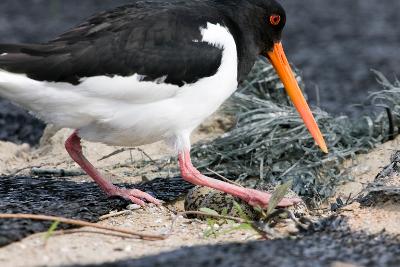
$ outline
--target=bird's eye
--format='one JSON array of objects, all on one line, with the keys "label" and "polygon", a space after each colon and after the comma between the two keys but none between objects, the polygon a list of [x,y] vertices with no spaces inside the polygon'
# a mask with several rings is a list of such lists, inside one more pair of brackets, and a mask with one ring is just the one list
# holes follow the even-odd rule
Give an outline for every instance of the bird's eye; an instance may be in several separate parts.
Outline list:
[{"label": "bird's eye", "polygon": [[275,26],[279,25],[279,24],[281,20],[281,16],[276,14],[274,14],[270,16],[269,20],[271,24]]}]

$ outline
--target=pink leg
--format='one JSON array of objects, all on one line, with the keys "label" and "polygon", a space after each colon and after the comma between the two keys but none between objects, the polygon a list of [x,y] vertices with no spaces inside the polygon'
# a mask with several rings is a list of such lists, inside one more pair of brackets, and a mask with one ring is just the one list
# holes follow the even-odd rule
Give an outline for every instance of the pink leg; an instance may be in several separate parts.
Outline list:
[{"label": "pink leg", "polygon": [[[223,192],[230,194],[243,200],[253,206],[258,206],[264,208],[268,206],[269,201],[271,197],[271,194],[252,189],[244,188],[235,185],[211,178],[205,176],[200,173],[192,164],[190,156],[190,152],[188,150],[179,154],[179,163],[182,175],[185,180],[189,182],[197,185],[204,186],[216,189]],[[301,202],[301,199],[293,198],[294,199],[285,198],[277,205],[280,207],[285,207],[293,205],[297,203]]]},{"label": "pink leg", "polygon": [[131,201],[136,204],[143,206],[145,205],[144,200],[146,200],[157,205],[161,205],[159,201],[150,195],[146,193],[136,189],[131,189],[119,188],[114,185],[110,182],[103,178],[101,174],[94,167],[84,156],[82,153],[81,140],[76,131],[66,140],[65,145],[67,151],[73,160],[95,181],[108,196],[118,196]]}]

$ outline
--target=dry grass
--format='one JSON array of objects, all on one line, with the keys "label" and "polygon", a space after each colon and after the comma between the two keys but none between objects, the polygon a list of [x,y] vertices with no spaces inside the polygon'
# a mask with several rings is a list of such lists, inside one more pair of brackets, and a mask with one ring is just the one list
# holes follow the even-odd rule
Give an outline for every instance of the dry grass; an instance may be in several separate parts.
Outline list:
[{"label": "dry grass", "polygon": [[[198,144],[192,151],[197,165],[205,168],[209,167],[228,177],[238,177],[239,182],[246,182],[247,177],[259,177],[259,183],[294,180],[293,190],[315,201],[324,199],[332,194],[337,184],[343,181],[351,179],[348,174],[342,171],[342,164],[345,159],[353,156],[357,153],[363,153],[368,151],[376,145],[394,137],[400,116],[400,86],[399,82],[392,84],[377,72],[378,81],[383,85],[385,90],[372,94],[364,105],[369,105],[375,108],[375,112],[353,120],[346,116],[333,116],[317,108],[312,109],[315,117],[328,144],[330,151],[329,155],[324,155],[314,143],[297,112],[291,104],[284,91],[283,86],[271,66],[265,62],[260,60],[256,65],[249,77],[232,99],[232,103],[226,108],[226,113],[235,114],[237,120],[235,126],[222,136],[209,143]],[[297,77],[301,85],[301,78]]]}]

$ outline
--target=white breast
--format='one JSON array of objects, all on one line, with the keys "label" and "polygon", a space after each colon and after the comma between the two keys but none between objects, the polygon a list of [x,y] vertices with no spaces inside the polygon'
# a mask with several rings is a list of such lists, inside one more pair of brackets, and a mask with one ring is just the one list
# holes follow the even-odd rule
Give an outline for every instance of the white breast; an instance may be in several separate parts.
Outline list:
[{"label": "white breast", "polygon": [[189,147],[189,135],[204,119],[212,114],[237,88],[237,51],[234,39],[227,29],[218,24],[208,23],[206,28],[200,29],[203,37],[202,42],[207,42],[223,50],[221,65],[215,75],[200,79],[195,83],[182,86],[142,81],[140,74],[127,77],[116,76],[112,77],[100,76],[86,78],[77,86],[66,83],[42,82],[30,79],[23,75],[0,71],[0,96],[7,98],[32,111],[46,121],[58,126],[78,129],[82,137],[91,141],[123,146],[147,144],[164,139],[172,139],[178,147]]}]

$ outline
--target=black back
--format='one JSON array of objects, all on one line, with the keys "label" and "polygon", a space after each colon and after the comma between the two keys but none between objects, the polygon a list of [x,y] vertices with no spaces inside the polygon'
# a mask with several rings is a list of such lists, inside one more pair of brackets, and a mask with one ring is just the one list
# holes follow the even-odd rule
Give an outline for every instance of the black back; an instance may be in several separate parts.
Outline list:
[{"label": "black back", "polygon": [[[207,23],[218,23],[227,27],[233,35],[238,46],[239,66],[239,80],[243,79],[251,69],[261,48],[254,35],[259,22],[252,12],[253,4],[251,0],[193,0],[189,1],[175,0],[154,0],[152,1],[135,1],[131,4],[98,14],[55,39],[43,44],[0,44],[0,68],[12,72],[25,74],[30,78],[43,81],[68,82],[74,84],[79,84],[81,78],[102,75],[111,76],[115,75],[128,76],[136,73],[144,76],[146,80],[153,80],[162,77],[166,77],[165,82],[178,85],[194,82],[201,78],[211,76],[216,73],[221,62],[222,50],[203,42],[193,42],[201,39],[200,27],[206,27]],[[264,4],[276,3],[272,0],[252,0],[255,2]]]}]

